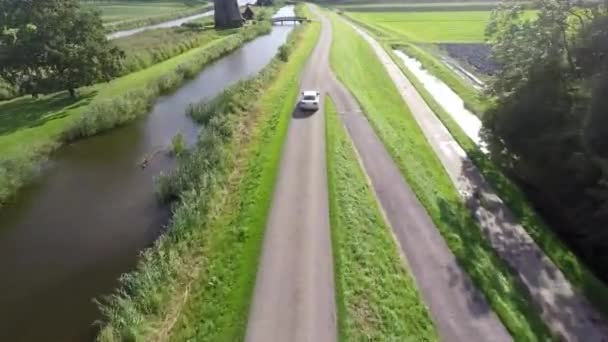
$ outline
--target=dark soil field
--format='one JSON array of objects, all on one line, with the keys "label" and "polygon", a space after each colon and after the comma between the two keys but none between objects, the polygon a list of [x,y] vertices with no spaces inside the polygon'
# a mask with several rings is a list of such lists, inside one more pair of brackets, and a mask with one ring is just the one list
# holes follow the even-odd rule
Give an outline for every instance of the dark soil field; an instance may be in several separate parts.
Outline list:
[{"label": "dark soil field", "polygon": [[449,54],[449,56],[460,61],[462,61],[473,67],[475,72],[484,75],[490,76],[496,73],[500,66],[491,59],[491,49],[490,45],[481,43],[442,43],[438,45]]}]

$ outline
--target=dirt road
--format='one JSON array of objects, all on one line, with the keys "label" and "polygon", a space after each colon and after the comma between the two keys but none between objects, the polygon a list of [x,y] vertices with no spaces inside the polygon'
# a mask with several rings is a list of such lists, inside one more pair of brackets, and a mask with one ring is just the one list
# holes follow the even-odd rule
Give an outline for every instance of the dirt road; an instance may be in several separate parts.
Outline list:
[{"label": "dirt road", "polygon": [[[334,293],[333,262],[330,237],[325,148],[325,122],[322,102],[319,111],[313,114],[294,110],[282,154],[279,173],[265,234],[261,259],[257,276],[254,297],[249,317],[246,340],[257,342],[273,342],[336,341],[337,337]],[[307,64],[301,82],[301,89],[321,89],[325,68],[318,67],[326,62],[328,36],[324,34],[320,39]]]},{"label": "dirt road", "polygon": [[[472,209],[477,221],[495,250],[513,269],[530,292],[531,298],[540,310],[542,317],[550,328],[565,341],[608,341],[608,328],[604,319],[570,283],[559,269],[544,253],[518,222],[510,210],[500,199],[486,181],[462,149],[394,62],[378,42],[362,30],[357,28],[358,33],[369,43],[384,66],[403,97],[432,147],[444,166],[453,182]],[[483,199],[480,203],[472,198],[474,188],[480,192]]]}]

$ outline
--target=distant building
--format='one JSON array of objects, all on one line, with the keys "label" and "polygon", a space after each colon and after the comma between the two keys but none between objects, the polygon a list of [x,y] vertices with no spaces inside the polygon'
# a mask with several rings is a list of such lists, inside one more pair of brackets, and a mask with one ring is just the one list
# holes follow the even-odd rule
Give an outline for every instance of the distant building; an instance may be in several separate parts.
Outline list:
[{"label": "distant building", "polygon": [[248,3],[246,7],[246,8],[242,14],[242,17],[246,20],[253,20],[254,18],[254,13],[252,9],[250,7]]}]

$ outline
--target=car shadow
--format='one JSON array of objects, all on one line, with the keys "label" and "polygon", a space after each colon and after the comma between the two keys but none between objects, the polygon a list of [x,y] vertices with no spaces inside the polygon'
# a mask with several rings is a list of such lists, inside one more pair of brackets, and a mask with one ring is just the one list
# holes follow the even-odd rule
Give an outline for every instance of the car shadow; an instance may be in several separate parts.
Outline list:
[{"label": "car shadow", "polygon": [[292,116],[295,119],[305,119],[310,117],[315,114],[318,110],[304,110],[300,108],[297,104],[293,111]]}]

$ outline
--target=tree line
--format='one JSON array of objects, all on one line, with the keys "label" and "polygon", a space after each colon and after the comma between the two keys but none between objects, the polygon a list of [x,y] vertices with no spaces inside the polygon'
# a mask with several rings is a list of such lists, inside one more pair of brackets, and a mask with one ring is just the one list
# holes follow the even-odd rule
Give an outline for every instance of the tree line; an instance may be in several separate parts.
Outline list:
[{"label": "tree line", "polygon": [[75,97],[77,88],[104,81],[108,81],[117,75],[120,69],[120,60],[124,57],[124,53],[115,47],[111,46],[105,35],[104,29],[99,11],[88,8],[81,8],[79,0],[0,0],[0,78],[7,82],[21,93],[36,95],[66,90]]},{"label": "tree line", "polygon": [[532,19],[524,17],[522,6],[512,2],[504,2],[493,13],[486,33],[493,47],[493,59],[502,66],[489,85],[488,91],[493,103],[484,118],[484,134],[490,145],[491,155],[522,187],[534,205],[560,237],[570,245],[604,280],[608,280],[608,16],[607,9],[608,3],[595,3],[567,0],[536,0],[538,16]]}]

